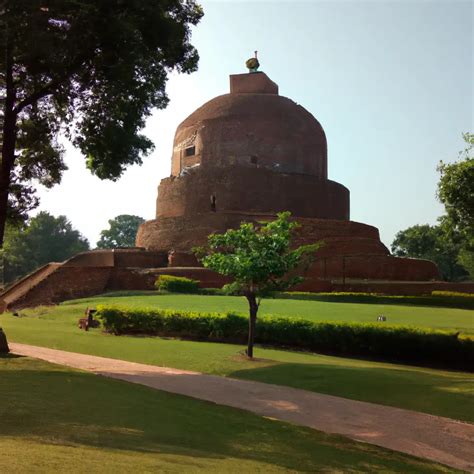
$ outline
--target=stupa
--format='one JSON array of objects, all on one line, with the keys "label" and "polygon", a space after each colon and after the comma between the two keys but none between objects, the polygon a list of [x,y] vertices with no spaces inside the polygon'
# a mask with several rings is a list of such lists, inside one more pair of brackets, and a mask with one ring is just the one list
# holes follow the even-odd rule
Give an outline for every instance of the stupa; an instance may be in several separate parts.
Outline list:
[{"label": "stupa", "polygon": [[176,129],[171,162],[171,175],[161,181],[158,190],[155,219],[145,222],[139,229],[135,248],[91,251],[79,254],[64,262],[47,264],[11,285],[0,296],[0,310],[50,304],[69,299],[90,296],[114,290],[152,290],[158,274],[173,274],[198,279],[202,287],[219,287],[227,282],[224,278],[200,266],[192,251],[193,247],[205,244],[209,234],[237,227],[244,221],[257,222],[273,219],[279,211],[290,211],[293,218],[301,224],[295,236],[295,244],[323,242],[311,267],[305,272],[305,282],[296,289],[310,291],[368,291],[392,294],[428,294],[435,289],[474,292],[474,284],[440,282],[438,269],[434,263],[424,260],[393,257],[380,239],[377,228],[350,220],[350,194],[346,186],[328,179],[327,141],[323,128],[313,115],[292,100],[279,95],[277,86],[264,72],[257,72],[258,61],[247,61],[251,73],[230,75],[230,92],[210,100],[184,120]]},{"label": "stupa", "polygon": [[350,221],[350,194],[346,186],[328,179],[327,140],[322,126],[313,115],[290,99],[279,95],[277,86],[264,72],[230,75],[230,92],[210,100],[184,120],[176,129],[171,162],[171,176],[162,180],[159,186],[155,219],[143,224],[138,232],[137,246],[156,251],[171,252],[170,264],[177,274],[185,274],[199,265],[192,253],[193,246],[206,244],[208,234],[237,226],[243,221],[259,221],[271,219],[280,211],[289,211],[301,225],[295,243],[324,242],[302,288],[309,290],[329,289],[336,285],[349,285],[372,281],[427,281],[439,278],[437,267],[429,261],[393,257],[380,240],[378,230],[372,226]]}]

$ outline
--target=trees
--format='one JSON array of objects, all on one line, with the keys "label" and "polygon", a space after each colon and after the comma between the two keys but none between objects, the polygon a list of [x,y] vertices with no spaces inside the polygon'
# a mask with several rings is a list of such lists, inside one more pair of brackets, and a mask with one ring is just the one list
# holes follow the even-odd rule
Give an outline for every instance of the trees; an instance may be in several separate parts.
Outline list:
[{"label": "trees", "polygon": [[305,245],[293,250],[290,248],[292,231],[299,225],[289,220],[290,212],[279,213],[275,221],[264,223],[257,227],[250,223],[242,223],[239,229],[232,229],[223,234],[213,234],[208,237],[208,247],[195,249],[195,253],[205,267],[232,278],[234,282],[227,286],[229,291],[246,297],[249,305],[249,329],[247,355],[252,359],[256,320],[261,298],[273,291],[282,291],[302,281],[301,277],[295,276],[291,271],[311,260],[311,254],[317,250],[319,244]]},{"label": "trees", "polygon": [[445,206],[446,214],[439,218],[439,224],[435,226],[423,225],[416,225],[397,233],[391,247],[394,255],[429,259],[435,262],[438,266],[444,279],[451,281],[463,279],[469,276],[474,279],[474,158],[471,153],[474,148],[474,134],[467,133],[463,135],[467,147],[460,154],[460,161],[448,164],[440,162],[438,169],[441,175],[437,194],[438,198]]},{"label": "trees", "polygon": [[444,163],[441,161],[438,167],[441,177],[438,186],[438,198],[445,206],[447,218],[450,225],[461,233],[470,240],[474,240],[474,157],[471,152],[474,148],[474,134],[470,133],[465,133],[463,137],[466,143],[466,148],[460,154],[461,161],[450,163]]},{"label": "trees", "polygon": [[3,250],[4,264],[4,282],[11,282],[27,274],[35,269],[49,262],[61,262],[79,252],[89,250],[88,241],[76,230],[72,226],[65,216],[55,217],[46,212],[40,212],[37,216],[32,218],[26,225],[19,229],[9,228],[6,234],[5,243]]},{"label": "trees", "polygon": [[102,249],[124,247],[135,247],[135,241],[138,228],[145,220],[138,216],[124,214],[126,215],[120,215],[108,221],[110,227],[101,231],[101,235],[100,239],[97,243],[97,247]]},{"label": "trees", "polygon": [[198,53],[190,43],[190,26],[198,24],[203,10],[192,0],[80,0],[43,1],[19,0],[5,0],[0,8],[0,116],[1,134],[0,199],[0,247],[3,243],[6,217],[24,219],[28,211],[37,205],[33,183],[38,182],[48,187],[58,183],[65,168],[58,136],[62,132],[79,148],[87,159],[87,167],[101,179],[117,179],[129,164],[141,163],[142,157],[151,151],[154,144],[140,132],[152,108],[164,108],[168,101],[165,90],[167,74],[174,69],[180,72],[192,72],[197,68]]},{"label": "trees", "polygon": [[463,267],[457,262],[460,250],[460,244],[447,230],[446,226],[442,224],[434,226],[426,225],[416,225],[408,228],[397,233],[391,246],[391,250],[394,255],[401,257],[410,257],[431,260],[437,264],[443,279],[450,281],[455,281],[466,277],[467,273]]}]

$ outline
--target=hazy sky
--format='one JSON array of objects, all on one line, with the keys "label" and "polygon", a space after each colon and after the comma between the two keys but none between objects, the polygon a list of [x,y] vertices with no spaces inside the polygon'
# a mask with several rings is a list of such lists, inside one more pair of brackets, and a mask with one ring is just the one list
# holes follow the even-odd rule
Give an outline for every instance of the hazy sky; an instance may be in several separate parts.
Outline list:
[{"label": "hazy sky", "polygon": [[454,161],[463,147],[462,132],[473,131],[473,42],[473,2],[456,0],[436,1],[409,0],[387,1],[333,1],[296,2],[262,1],[202,1],[205,16],[194,31],[192,42],[200,52],[199,70],[191,75],[170,76],[167,89],[171,102],[165,111],[156,111],[148,121],[145,132],[156,144],[155,152],[145,159],[143,166],[130,168],[118,183],[102,181],[88,174],[81,154],[68,145],[66,158],[69,168],[61,185],[51,190],[41,190],[41,210],[66,215],[94,246],[101,230],[107,227],[107,220],[124,213],[139,215],[147,219],[154,218],[157,187],[160,180],[170,174],[170,160],[174,132],[179,123],[204,102],[229,91],[228,74],[246,72],[245,61],[258,49],[261,69],[279,85],[280,93],[302,105],[320,121],[327,135],[329,178],[345,185],[351,191],[351,219],[377,226],[386,245],[390,245],[396,232],[414,224],[434,223],[443,210],[435,197],[438,174],[435,167],[440,160]]}]

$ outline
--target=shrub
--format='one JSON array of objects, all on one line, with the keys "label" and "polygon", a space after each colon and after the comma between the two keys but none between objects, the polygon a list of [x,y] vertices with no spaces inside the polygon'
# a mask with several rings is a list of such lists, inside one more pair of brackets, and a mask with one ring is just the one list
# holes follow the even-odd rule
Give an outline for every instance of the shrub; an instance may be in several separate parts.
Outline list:
[{"label": "shrub", "polygon": [[179,277],[170,275],[160,275],[155,283],[155,287],[160,291],[166,291],[178,293],[197,293],[199,286],[199,281],[183,277]]},{"label": "shrub", "polygon": [[[262,344],[287,347],[303,350],[349,356],[357,356],[403,362],[471,371],[474,366],[474,340],[470,338],[459,338],[458,334],[412,327],[354,323],[317,322],[296,318],[264,316],[257,320],[255,341]],[[135,334],[140,333],[203,340],[226,342],[245,343],[248,330],[248,316],[231,313],[202,313],[171,310],[136,308],[125,308],[114,306],[98,306],[97,317],[101,319],[106,330],[116,334]]]},{"label": "shrub", "polygon": [[465,309],[474,309],[474,298],[470,294],[450,292],[442,292],[434,291],[431,296],[406,296],[384,295],[373,293],[335,292],[327,293],[291,292],[279,293],[275,294],[275,298],[321,301],[327,302],[348,303],[380,304],[443,307]]},{"label": "shrub", "polygon": [[450,291],[444,291],[438,290],[440,291],[432,291],[432,296],[439,296],[454,297],[469,298],[473,298],[474,300],[474,293],[469,293]]}]

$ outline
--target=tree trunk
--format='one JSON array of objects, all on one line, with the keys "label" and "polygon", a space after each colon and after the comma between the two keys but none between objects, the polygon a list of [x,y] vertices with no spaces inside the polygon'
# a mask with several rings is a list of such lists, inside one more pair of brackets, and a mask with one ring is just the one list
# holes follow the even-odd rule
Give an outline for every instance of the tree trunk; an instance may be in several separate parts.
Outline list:
[{"label": "tree trunk", "polygon": [[255,331],[258,307],[255,294],[250,294],[246,296],[249,303],[249,327],[248,340],[247,355],[249,358],[253,358],[253,350]]},{"label": "tree trunk", "polygon": [[11,182],[11,174],[15,160],[15,152],[17,129],[16,123],[17,119],[17,115],[14,109],[16,98],[16,92],[13,79],[13,66],[10,47],[9,46],[9,39],[7,36],[5,56],[6,54],[6,63],[5,80],[6,96],[4,101],[3,114],[4,120],[2,134],[2,147],[0,173],[0,248],[3,248],[4,236],[8,205],[9,190]]},{"label": "tree trunk", "polygon": [[9,349],[6,336],[3,331],[1,327],[0,329],[0,354],[4,354],[9,353]]}]

